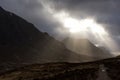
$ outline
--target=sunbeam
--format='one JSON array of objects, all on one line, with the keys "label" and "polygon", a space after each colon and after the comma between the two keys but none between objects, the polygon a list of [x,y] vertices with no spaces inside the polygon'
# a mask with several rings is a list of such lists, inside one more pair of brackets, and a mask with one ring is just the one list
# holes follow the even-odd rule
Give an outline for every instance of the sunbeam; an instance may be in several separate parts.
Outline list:
[{"label": "sunbeam", "polygon": [[[83,19],[78,19],[71,17],[69,13],[65,11],[56,12],[54,9],[55,8],[52,8],[50,4],[46,3],[45,1],[41,1],[41,2],[45,9],[46,11],[47,9],[48,13],[50,13],[53,17],[54,18],[59,22],[60,22],[66,30],[67,28],[69,32],[72,36],[76,36],[81,38],[81,37],[85,38],[84,37],[90,40],[93,39],[94,39],[95,43],[94,45],[97,45],[97,47],[99,46],[103,46],[107,47],[110,51],[114,51],[115,48],[117,48],[117,46],[115,42],[111,37],[108,32],[107,32],[102,24],[97,23],[97,22],[94,18],[90,17],[92,18],[87,17]],[[89,36],[91,35],[92,37]],[[82,36],[79,36],[80,35]]]}]

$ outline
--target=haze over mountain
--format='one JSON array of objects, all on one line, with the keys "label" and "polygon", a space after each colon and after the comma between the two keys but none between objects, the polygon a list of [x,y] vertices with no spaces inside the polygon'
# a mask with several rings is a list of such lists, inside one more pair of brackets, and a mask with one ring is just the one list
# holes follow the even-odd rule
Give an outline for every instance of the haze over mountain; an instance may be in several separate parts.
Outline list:
[{"label": "haze over mountain", "polygon": [[119,8],[120,6],[120,0],[0,0],[0,15],[0,80],[120,80],[120,55],[119,57],[120,51],[120,16],[119,18],[120,12]]},{"label": "haze over mountain", "polygon": [[[6,11],[2,8],[0,6],[0,60],[1,64],[4,63],[38,63],[55,62],[80,62],[89,61],[93,60],[102,59],[101,57],[97,56],[90,56],[84,55],[82,51],[80,53],[82,54],[78,54],[74,52],[67,49],[63,43],[59,41],[54,39],[53,37],[49,36],[49,34],[41,32],[40,31],[36,29],[34,25],[30,23],[16,15],[10,12]],[[100,53],[103,55],[105,54],[91,43],[90,42],[88,43],[92,45],[89,47],[93,48],[92,54],[93,53]],[[86,47],[85,50],[89,52]],[[82,41],[78,41],[81,42],[82,44]],[[71,47],[73,46],[71,45],[70,45]],[[83,48],[81,47],[80,47],[81,49]],[[97,50],[97,51],[94,50],[98,49]]]},{"label": "haze over mountain", "polygon": [[92,57],[97,57],[97,59],[101,59],[113,57],[113,55],[105,48],[104,47],[96,46],[88,40],[86,39],[82,39],[69,37],[67,39],[66,37],[63,41],[63,42],[69,50],[73,50],[72,51],[77,53],[80,54],[88,55]]},{"label": "haze over mountain", "polygon": [[1,52],[0,61],[1,63],[10,62],[21,62],[19,63],[25,62],[36,63],[53,62],[77,62],[88,61],[92,59],[92,60],[95,58],[82,55],[78,54],[77,54],[67,49],[64,45],[64,44],[59,41],[55,40],[54,38],[50,36],[46,33],[41,32],[35,28],[33,24],[30,23],[16,15],[10,12],[5,11],[4,9],[0,8],[0,54]]},{"label": "haze over mountain", "polygon": [[[93,24],[93,28],[91,32],[91,27],[87,28],[88,32],[82,31],[82,33],[80,29],[79,33],[76,34],[79,35],[83,35],[78,37],[81,37],[79,38],[86,37],[82,34],[87,34],[87,38],[93,42],[91,43],[96,43],[101,46],[103,46],[110,50],[113,54],[114,55],[119,55],[120,46],[120,26],[119,28],[120,18],[119,16],[120,12],[119,8],[120,6],[120,1],[118,0],[77,0],[54,0],[0,0],[0,5],[5,9],[18,15],[22,17],[28,21],[34,24],[40,31],[44,31],[55,37],[56,39],[60,39],[59,40],[69,36],[69,35],[74,34],[69,31],[69,30],[71,26],[67,26],[68,28],[64,25],[66,22],[62,21],[66,19],[69,20],[67,22],[73,25],[75,25],[74,29],[71,31],[74,31],[78,24],[76,24],[76,21],[79,22],[83,21],[87,19],[88,20],[93,19],[96,24],[101,26],[101,28],[99,28]],[[75,20],[75,22],[70,20],[71,19]],[[78,28],[77,31],[79,30]],[[103,34],[106,33],[108,34]],[[57,15],[57,19],[56,17]]]}]

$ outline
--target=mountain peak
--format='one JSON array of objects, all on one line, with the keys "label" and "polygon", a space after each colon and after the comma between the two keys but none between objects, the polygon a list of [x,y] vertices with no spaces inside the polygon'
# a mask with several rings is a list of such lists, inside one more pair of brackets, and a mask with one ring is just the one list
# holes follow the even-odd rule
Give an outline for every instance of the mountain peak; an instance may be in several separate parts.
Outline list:
[{"label": "mountain peak", "polygon": [[81,39],[71,38],[67,38],[63,40],[63,42],[66,46],[66,47],[74,52],[81,54],[88,55],[93,57],[97,57],[99,59],[107,58],[112,57],[112,55],[109,51],[104,48],[97,47],[91,42],[87,39]]},{"label": "mountain peak", "polygon": [[4,11],[4,10],[0,5],[0,11]]},{"label": "mountain peak", "polygon": [[[82,61],[81,57],[83,56],[78,54],[77,54],[69,50],[59,41],[58,41],[52,37],[47,33],[40,32],[34,25],[30,23],[18,16],[12,13],[7,11],[2,8],[0,9],[4,11],[1,11],[0,18],[0,51],[1,55],[0,57],[0,61],[4,62],[4,63],[9,61],[14,62],[35,63],[55,62],[78,62]],[[11,18],[11,16],[10,14],[13,14]]]}]

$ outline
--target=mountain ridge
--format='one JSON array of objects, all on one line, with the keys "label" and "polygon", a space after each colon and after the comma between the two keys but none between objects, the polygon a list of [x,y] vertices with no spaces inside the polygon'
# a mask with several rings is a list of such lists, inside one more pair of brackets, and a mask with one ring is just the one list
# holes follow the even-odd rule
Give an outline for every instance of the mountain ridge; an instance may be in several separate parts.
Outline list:
[{"label": "mountain ridge", "polygon": [[[41,62],[49,62],[64,61],[68,62],[70,61],[74,62],[75,61],[79,62],[83,61],[83,57],[88,57],[86,56],[77,54],[67,49],[64,45],[64,44],[59,41],[55,40],[55,39],[45,32],[44,33],[39,31],[34,25],[30,23],[18,16],[13,13],[6,11],[5,10],[1,8],[0,11],[1,12],[0,15],[0,49],[1,53],[0,60],[1,64],[3,62],[17,62],[17,61],[21,63],[22,62]],[[86,59],[85,61],[87,61]],[[88,58],[89,60],[89,57]]]}]

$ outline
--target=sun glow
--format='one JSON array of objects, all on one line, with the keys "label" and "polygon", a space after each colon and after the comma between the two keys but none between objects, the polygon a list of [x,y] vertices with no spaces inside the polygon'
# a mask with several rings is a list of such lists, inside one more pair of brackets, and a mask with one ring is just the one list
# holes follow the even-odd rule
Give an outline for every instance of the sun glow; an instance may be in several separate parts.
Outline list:
[{"label": "sun glow", "polygon": [[86,32],[89,31],[96,34],[96,33],[99,34],[105,34],[106,35],[107,34],[105,30],[102,26],[103,25],[98,24],[94,19],[90,18],[89,18],[78,20],[69,16],[67,13],[63,12],[59,13],[52,15],[59,20],[63,25],[65,28],[69,29],[69,31],[71,34],[76,33]]},{"label": "sun glow", "polygon": [[81,19],[79,20],[74,18],[70,16],[66,12],[62,11],[64,12],[57,13],[52,15],[58,20],[60,21],[58,22],[61,22],[65,28],[67,28],[71,34],[73,34],[77,35],[82,34],[84,38],[85,37],[89,39],[90,39],[92,38],[88,35],[92,35],[92,36],[96,41],[98,44],[103,46],[103,45],[110,49],[111,50],[112,50],[116,47],[116,43],[114,41],[110,36],[108,32],[104,29],[103,25],[96,22],[94,18],[89,18]]},{"label": "sun glow", "polygon": [[[47,11],[53,18],[61,24],[60,26],[64,27],[65,30],[66,28],[68,32],[69,30],[70,35],[78,37],[84,38],[84,37],[90,40],[92,39],[95,41],[92,41],[96,43],[99,44],[95,46],[99,46],[98,45],[107,47],[108,49],[112,51],[116,48],[117,48],[115,41],[113,40],[109,34],[105,29],[103,25],[98,23],[94,18],[91,18],[87,17],[83,19],[78,19],[72,17],[72,15],[71,17],[69,13],[63,10],[62,12],[62,10],[58,12],[58,10],[57,12],[51,4],[47,4],[49,3],[45,1],[47,0],[39,0],[42,5],[44,8],[45,12]],[[62,33],[63,33],[63,31],[59,31]]]},{"label": "sun glow", "polygon": [[46,4],[46,2],[45,1],[41,1],[41,2],[43,5],[45,9],[46,10],[57,20],[66,28],[68,29],[71,34],[78,33],[84,33],[88,31],[94,33],[94,34],[98,34],[107,35],[107,32],[105,30],[102,26],[103,25],[98,24],[93,18],[89,18],[81,19],[79,20],[72,17],[66,12],[64,11],[56,12],[52,7],[51,9],[50,5]]}]

